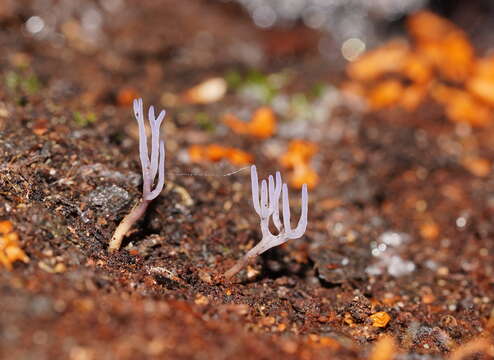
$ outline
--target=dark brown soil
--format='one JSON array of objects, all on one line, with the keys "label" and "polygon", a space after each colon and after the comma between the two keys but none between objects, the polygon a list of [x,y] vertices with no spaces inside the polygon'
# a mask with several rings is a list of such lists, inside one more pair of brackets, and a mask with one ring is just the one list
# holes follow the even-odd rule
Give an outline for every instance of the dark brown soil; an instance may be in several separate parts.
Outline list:
[{"label": "dark brown soil", "polygon": [[[482,335],[488,336],[494,325],[494,175],[478,176],[465,169],[461,161],[468,155],[494,160],[494,128],[471,130],[450,124],[437,106],[427,102],[414,114],[392,111],[363,115],[333,92],[337,103],[322,121],[294,122],[289,115],[279,114],[280,132],[265,142],[231,134],[218,120],[227,111],[251,113],[258,104],[244,100],[232,86],[221,101],[208,105],[171,104],[168,100],[208,77],[248,73],[253,69],[264,74],[290,72],[289,83],[279,92],[310,94],[316,84],[336,85],[344,72],[317,55],[318,33],[299,28],[266,32],[257,29],[237,7],[217,1],[144,1],[126,3],[115,10],[107,10],[94,0],[71,6],[66,2],[3,2],[0,6],[0,220],[11,220],[30,263],[15,262],[12,273],[0,268],[0,359],[130,359],[153,358],[182,359],[366,359],[382,334],[392,335],[398,345],[396,359],[443,359],[458,346]],[[219,143],[252,152],[262,178],[281,168],[276,158],[293,137],[315,141],[320,149],[313,163],[322,180],[310,193],[309,225],[305,236],[266,253],[227,285],[220,276],[260,238],[259,220],[250,204],[250,178],[247,169],[222,177],[238,168],[225,164],[192,165],[183,159],[188,145]],[[143,97],[146,106],[166,107],[167,189],[153,202],[147,214],[126,239],[122,251],[108,255],[107,243],[119,222],[141,196],[141,179],[137,148],[137,125],[121,95],[126,91]],[[56,7],[66,7],[45,37],[30,36],[23,25],[33,14],[48,19]],[[103,15],[102,26],[93,43],[87,40],[82,27],[86,5]],[[370,316],[382,310],[392,318],[386,327],[373,327]],[[292,208],[299,209],[299,192],[292,191]]]}]

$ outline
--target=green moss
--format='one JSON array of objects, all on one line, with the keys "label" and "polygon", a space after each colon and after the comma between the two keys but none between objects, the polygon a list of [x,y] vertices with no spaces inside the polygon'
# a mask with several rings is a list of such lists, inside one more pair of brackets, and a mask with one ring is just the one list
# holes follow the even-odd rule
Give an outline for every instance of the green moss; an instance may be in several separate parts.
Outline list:
[{"label": "green moss", "polygon": [[213,132],[216,128],[216,127],[214,123],[211,119],[208,114],[204,112],[200,112],[195,115],[196,122],[199,127],[203,130]]},{"label": "green moss", "polygon": [[13,92],[18,88],[20,82],[20,78],[18,74],[17,73],[13,71],[10,71],[5,74],[5,79],[4,77],[5,84],[8,89]]},{"label": "green moss", "polygon": [[5,74],[4,79],[5,85],[9,91],[18,95],[31,95],[35,94],[39,92],[41,88],[41,84],[36,74],[27,68],[26,70],[13,71],[9,71]]},{"label": "green moss", "polygon": [[255,69],[252,69],[243,74],[238,71],[234,70],[229,71],[225,76],[229,88],[236,90],[239,95],[253,99],[264,104],[270,104],[272,100],[276,97],[281,89],[289,82],[290,78],[289,74],[287,72],[283,71],[277,73],[265,74]]},{"label": "green moss", "polygon": [[95,122],[96,120],[96,116],[95,114],[91,112],[83,113],[78,111],[74,111],[73,113],[73,117],[74,121],[77,125],[81,127],[85,127]]},{"label": "green moss", "polygon": [[35,74],[31,74],[22,80],[21,85],[21,87],[27,94],[32,95],[37,93],[41,89],[41,85],[39,80],[37,76]]},{"label": "green moss", "polygon": [[309,96],[314,99],[314,98],[318,98],[321,97],[324,92],[326,88],[326,85],[323,83],[317,83],[313,85],[309,92]]},{"label": "green moss", "polygon": [[243,78],[239,71],[233,70],[231,70],[226,73],[225,77],[224,77],[227,84],[230,89],[238,89],[238,87],[242,84],[243,80]]},{"label": "green moss", "polygon": [[219,250],[221,252],[222,256],[226,257],[231,254],[232,254],[232,249],[229,247],[225,246],[221,246]]}]

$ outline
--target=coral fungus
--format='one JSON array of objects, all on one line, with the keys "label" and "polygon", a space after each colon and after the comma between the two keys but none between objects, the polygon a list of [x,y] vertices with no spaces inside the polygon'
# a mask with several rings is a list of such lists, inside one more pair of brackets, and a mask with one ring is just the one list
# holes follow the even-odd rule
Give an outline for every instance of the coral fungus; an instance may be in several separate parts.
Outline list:
[{"label": "coral fungus", "polygon": [[[139,204],[131,210],[131,211],[122,221],[117,228],[110,242],[109,247],[110,252],[117,251],[120,247],[124,236],[136,221],[143,216],[150,202],[158,196],[163,189],[165,173],[164,165],[165,157],[165,147],[164,140],[160,140],[160,127],[165,115],[165,110],[161,111],[156,119],[153,105],[149,108],[148,117],[151,130],[151,154],[149,158],[148,152],[147,139],[145,129],[143,106],[142,99],[134,99],[133,106],[134,112],[139,128],[139,150],[142,169],[143,181],[143,196]],[[151,189],[157,174],[158,179],[154,189]]]},{"label": "coral fungus", "polygon": [[[303,185],[302,190],[301,215],[296,228],[292,230],[290,220],[290,211],[287,185],[283,183],[279,172],[275,173],[276,181],[271,174],[267,181],[262,179],[261,186],[261,193],[259,199],[259,186],[256,165],[251,166],[251,182],[253,206],[260,219],[260,223],[262,235],[262,240],[231,268],[224,274],[225,279],[229,280],[249,262],[253,258],[259,255],[273,247],[280,245],[291,239],[296,239],[301,237],[305,232],[307,225],[308,203],[308,198],[307,185]],[[270,217],[278,233],[277,235],[272,234],[269,228]],[[281,195],[282,201],[283,223],[281,222],[279,214],[279,201]]]}]

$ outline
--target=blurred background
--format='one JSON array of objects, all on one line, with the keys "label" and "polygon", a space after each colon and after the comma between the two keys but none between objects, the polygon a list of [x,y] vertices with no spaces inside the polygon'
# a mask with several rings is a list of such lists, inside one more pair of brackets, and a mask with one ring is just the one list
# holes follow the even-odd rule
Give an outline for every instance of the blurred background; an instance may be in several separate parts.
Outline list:
[{"label": "blurred background", "polygon": [[[188,16],[194,16],[193,11],[199,7],[207,13],[195,14],[199,23],[218,11],[222,11],[224,17],[243,19],[248,15],[254,25],[261,29],[270,30],[281,29],[286,30],[301,27],[322,33],[322,38],[317,44],[320,54],[329,58],[336,58],[335,50],[341,50],[344,43],[353,39],[360,52],[371,48],[393,35],[403,34],[403,22],[407,15],[422,9],[429,9],[452,20],[467,31],[476,40],[488,42],[492,39],[488,31],[479,31],[489,25],[494,5],[489,0],[480,0],[468,2],[459,0],[348,0],[208,0],[203,1],[187,1],[177,7],[189,11]],[[4,0],[1,6],[0,13],[4,22],[18,20],[24,21],[24,31],[40,40],[50,40],[60,44],[68,39],[69,35],[79,30],[81,39],[95,47],[102,47],[105,42],[105,30],[116,29],[129,17],[146,14],[149,7],[154,8],[155,12],[153,18],[168,12],[166,8],[172,5],[169,1],[146,1],[140,5],[122,0],[87,1],[83,3],[67,0],[44,0],[19,2],[12,0]],[[225,24],[217,23],[211,30],[212,35]],[[187,21],[177,12],[177,21]],[[166,28],[167,24],[162,22],[161,27]]]}]

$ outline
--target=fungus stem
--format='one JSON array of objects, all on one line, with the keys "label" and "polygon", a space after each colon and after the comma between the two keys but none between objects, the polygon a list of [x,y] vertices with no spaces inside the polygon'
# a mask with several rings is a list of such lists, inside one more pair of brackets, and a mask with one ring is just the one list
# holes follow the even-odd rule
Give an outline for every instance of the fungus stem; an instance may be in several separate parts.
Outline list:
[{"label": "fungus stem", "polygon": [[253,256],[249,256],[249,254],[247,254],[235,263],[236,264],[229,269],[229,270],[224,273],[224,279],[228,281],[242,269],[247,265]]},{"label": "fungus stem", "polygon": [[116,229],[110,241],[109,246],[109,251],[112,252],[119,250],[123,239],[135,222],[143,216],[151,200],[146,200],[142,199],[131,211],[130,213],[125,216]]}]

